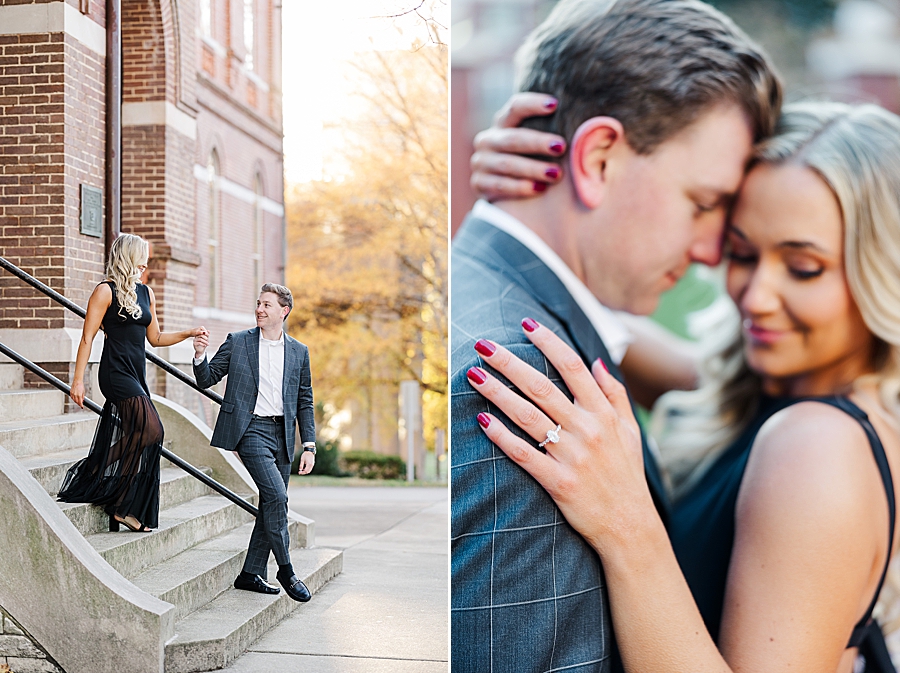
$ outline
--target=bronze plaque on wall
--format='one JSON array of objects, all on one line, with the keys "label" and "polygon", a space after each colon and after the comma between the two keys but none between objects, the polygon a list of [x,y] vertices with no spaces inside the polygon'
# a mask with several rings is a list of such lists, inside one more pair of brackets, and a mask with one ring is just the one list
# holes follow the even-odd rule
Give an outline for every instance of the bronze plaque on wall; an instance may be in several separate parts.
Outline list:
[{"label": "bronze plaque on wall", "polygon": [[101,189],[82,184],[81,191],[80,230],[83,235],[84,234],[96,237],[101,237],[103,232],[103,193]]}]

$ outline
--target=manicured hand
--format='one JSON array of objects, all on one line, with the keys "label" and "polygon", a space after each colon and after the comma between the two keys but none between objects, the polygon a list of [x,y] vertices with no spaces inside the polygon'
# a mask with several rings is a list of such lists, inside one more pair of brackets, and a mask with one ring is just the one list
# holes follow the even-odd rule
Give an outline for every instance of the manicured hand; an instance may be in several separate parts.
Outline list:
[{"label": "manicured hand", "polygon": [[298,473],[300,475],[309,474],[313,469],[315,461],[315,455],[309,451],[303,451],[300,459]]},{"label": "manicured hand", "polygon": [[558,157],[565,152],[565,140],[560,136],[518,127],[528,117],[551,115],[557,108],[557,100],[544,94],[525,92],[514,94],[497,114],[491,127],[479,133],[474,140],[475,151],[470,160],[472,173],[471,185],[479,195],[490,200],[531,197],[546,190],[548,184],[555,184],[562,177],[562,169],[558,163],[545,162],[519,155]]},{"label": "manicured hand", "polygon": [[[574,398],[574,403],[548,378],[499,345],[481,340],[475,348],[490,367],[502,373],[533,403],[525,399],[480,367],[473,367],[468,373],[469,382],[535,441],[528,442],[515,435],[494,414],[480,413],[477,420],[485,433],[507,456],[534,477],[557,503],[567,520],[599,551],[610,539],[606,536],[626,536],[634,523],[654,508],[644,473],[640,431],[624,387],[598,360],[590,372],[578,354],[548,329],[527,318],[523,323],[526,335],[543,353],[560,374]],[[536,445],[548,439],[548,431],[554,430],[561,425],[557,443],[547,442],[541,451]]]},{"label": "manicured hand", "polygon": [[76,381],[72,383],[70,391],[70,398],[80,407],[84,409],[85,388],[82,381]]}]

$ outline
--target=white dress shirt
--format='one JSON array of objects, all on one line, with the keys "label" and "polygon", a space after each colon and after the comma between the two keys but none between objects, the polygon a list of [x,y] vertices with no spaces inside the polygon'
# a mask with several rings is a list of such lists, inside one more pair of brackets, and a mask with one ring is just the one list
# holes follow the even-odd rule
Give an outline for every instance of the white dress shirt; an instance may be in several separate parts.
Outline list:
[{"label": "white dress shirt", "polygon": [[253,413],[258,416],[284,416],[282,386],[284,370],[284,333],[282,332],[278,340],[269,340],[264,338],[260,329],[259,336],[259,384],[257,402]]},{"label": "white dress shirt", "polygon": [[533,231],[516,218],[499,208],[483,200],[478,200],[471,211],[473,216],[494,226],[513,237],[539,258],[561,281],[579,307],[584,313],[604,343],[612,359],[616,364],[620,364],[633,338],[631,333],[623,322],[613,311],[602,304],[559,256]]}]

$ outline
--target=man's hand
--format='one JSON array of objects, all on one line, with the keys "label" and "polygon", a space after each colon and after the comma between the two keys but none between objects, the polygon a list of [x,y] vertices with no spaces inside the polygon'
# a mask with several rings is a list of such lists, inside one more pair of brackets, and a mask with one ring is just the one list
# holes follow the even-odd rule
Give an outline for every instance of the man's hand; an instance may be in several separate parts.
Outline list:
[{"label": "man's hand", "polygon": [[205,328],[201,328],[203,331],[193,337],[194,353],[194,358],[199,360],[204,357],[205,351],[209,344],[209,332]]},{"label": "man's hand", "polygon": [[302,453],[299,464],[298,474],[301,475],[309,474],[312,470],[315,462],[315,455],[310,451],[304,451]]}]

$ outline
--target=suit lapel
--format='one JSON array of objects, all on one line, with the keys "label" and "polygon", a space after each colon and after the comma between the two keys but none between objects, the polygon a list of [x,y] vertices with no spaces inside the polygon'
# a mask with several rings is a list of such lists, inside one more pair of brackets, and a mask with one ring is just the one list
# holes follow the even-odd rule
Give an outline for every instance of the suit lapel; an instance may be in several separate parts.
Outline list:
[{"label": "suit lapel", "polygon": [[259,382],[259,327],[255,327],[248,331],[247,347],[249,364],[253,381],[256,383],[258,390]]},{"label": "suit lapel", "polygon": [[[295,355],[292,342],[286,333],[284,333],[284,357],[283,368],[282,395],[283,403],[286,398],[289,386],[288,385],[290,375],[295,365]],[[285,409],[287,405],[285,401]]]},{"label": "suit lapel", "polygon": [[[624,381],[621,371],[613,361],[605,345],[593,325],[556,274],[525,246],[507,233],[486,222],[469,217],[454,241],[454,248],[462,251],[486,265],[501,271],[520,285],[560,322],[583,359],[589,365],[599,357],[611,372],[619,381]],[[661,515],[667,521],[669,504],[657,462],[650,452],[642,427],[645,470],[648,482]]]}]

